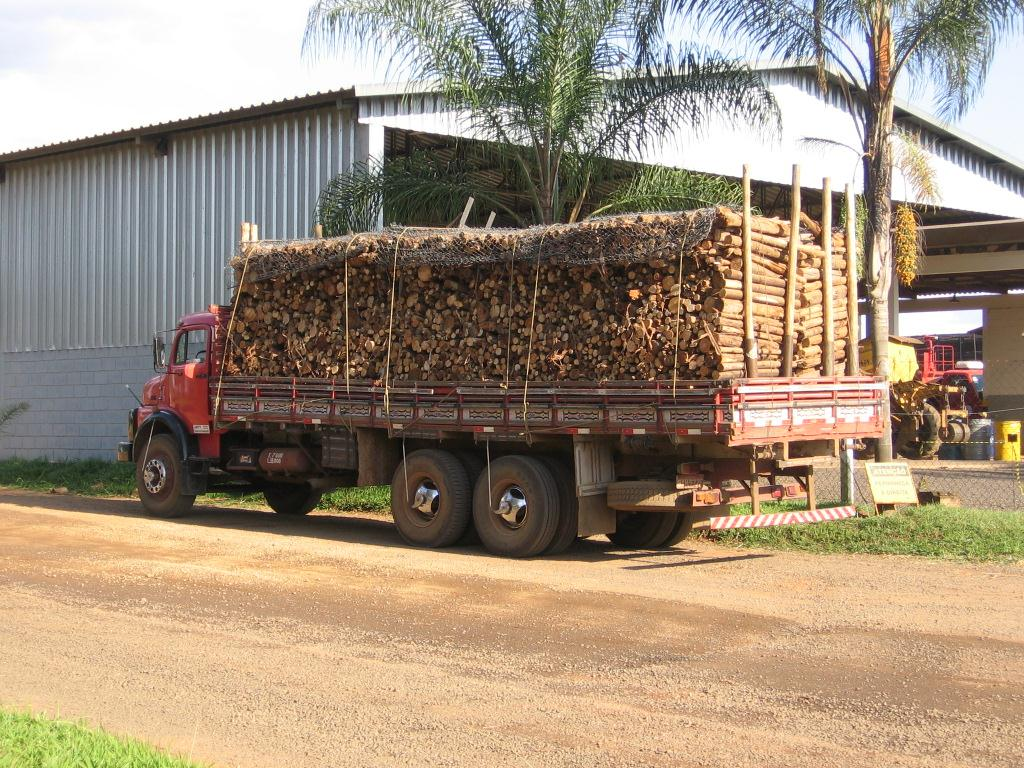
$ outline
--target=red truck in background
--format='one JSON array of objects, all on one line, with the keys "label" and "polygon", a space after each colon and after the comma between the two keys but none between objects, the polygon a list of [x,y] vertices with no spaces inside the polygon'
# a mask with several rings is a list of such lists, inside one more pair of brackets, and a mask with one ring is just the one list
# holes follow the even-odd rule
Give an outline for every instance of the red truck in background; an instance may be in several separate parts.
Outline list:
[{"label": "red truck in background", "polygon": [[416,546],[439,547],[455,544],[473,527],[490,551],[515,558],[562,551],[580,536],[605,534],[621,547],[662,547],[683,539],[695,525],[725,519],[732,504],[750,503],[756,516],[764,500],[803,499],[815,510],[813,458],[837,454],[839,438],[871,438],[881,434],[886,383],[872,376],[749,379],[691,382],[530,382],[528,388],[483,382],[390,384],[336,379],[226,377],[221,369],[230,309],[211,305],[209,311],[183,316],[168,346],[155,336],[152,355],[158,375],[145,384],[140,405],[129,414],[128,440],[118,446],[119,460],[135,462],[139,497],[150,514],[168,518],[188,512],[198,494],[214,488],[242,487],[262,492],[273,511],[293,516],[310,512],[325,491],[339,486],[391,484],[392,514],[401,537]]},{"label": "red truck in background", "polygon": [[965,412],[968,418],[984,416],[987,410],[984,400],[984,364],[979,361],[958,361],[955,356],[955,349],[953,345],[937,343],[936,336],[922,336],[922,345],[917,349],[921,381],[927,384],[938,384],[954,388],[948,395],[948,405],[951,410]]}]

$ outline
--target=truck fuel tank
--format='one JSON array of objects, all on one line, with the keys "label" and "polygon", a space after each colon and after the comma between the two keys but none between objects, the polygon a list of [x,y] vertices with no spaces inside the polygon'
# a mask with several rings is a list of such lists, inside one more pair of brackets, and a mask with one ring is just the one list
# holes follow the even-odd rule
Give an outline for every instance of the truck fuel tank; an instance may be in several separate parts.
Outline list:
[{"label": "truck fuel tank", "polygon": [[263,449],[259,456],[259,465],[261,469],[269,474],[282,474],[297,475],[309,473],[313,468],[312,462],[307,454],[301,448],[293,446],[278,446]]}]

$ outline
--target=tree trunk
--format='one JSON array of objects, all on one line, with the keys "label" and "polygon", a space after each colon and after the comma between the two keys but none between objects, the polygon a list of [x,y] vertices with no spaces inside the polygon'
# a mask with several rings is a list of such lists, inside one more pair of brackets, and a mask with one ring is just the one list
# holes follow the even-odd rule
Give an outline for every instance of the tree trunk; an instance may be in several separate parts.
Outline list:
[{"label": "tree trunk", "polygon": [[[864,161],[865,195],[868,211],[866,226],[869,295],[871,323],[871,342],[876,375],[888,380],[890,371],[889,346],[889,295],[894,268],[891,241],[892,205],[892,143],[894,96],[891,86],[891,67],[893,47],[891,25],[885,2],[877,4],[868,44],[872,54],[871,80],[869,84],[865,126],[866,150]],[[876,452],[876,461],[891,461],[893,457],[891,430],[884,430]],[[883,410],[884,424],[892,421],[886,397]]]}]

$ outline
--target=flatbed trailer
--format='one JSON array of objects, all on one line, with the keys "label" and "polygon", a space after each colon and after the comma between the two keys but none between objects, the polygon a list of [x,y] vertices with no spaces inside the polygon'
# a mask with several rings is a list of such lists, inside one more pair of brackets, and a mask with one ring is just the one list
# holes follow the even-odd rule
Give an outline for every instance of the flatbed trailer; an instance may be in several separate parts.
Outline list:
[{"label": "flatbed trailer", "polygon": [[392,513],[401,536],[416,546],[453,546],[473,528],[491,551],[517,557],[562,551],[580,536],[604,534],[622,547],[660,547],[679,542],[696,525],[723,519],[733,504],[750,503],[762,525],[832,520],[848,514],[761,516],[762,501],[805,499],[811,513],[816,509],[812,459],[837,454],[839,439],[877,437],[884,426],[885,382],[870,376],[735,379],[714,381],[591,382],[377,382],[361,380],[223,376],[222,363],[229,308],[213,306],[208,312],[185,316],[174,333],[169,361],[164,359],[162,342],[154,340],[154,367],[161,373],[144,388],[141,406],[131,413],[128,441],[119,445],[119,458],[136,463],[140,498],[150,513],[169,517],[187,512],[197,494],[216,486],[241,486],[262,491],[271,507],[284,515],[309,513],[326,490],[344,485],[391,485]]}]

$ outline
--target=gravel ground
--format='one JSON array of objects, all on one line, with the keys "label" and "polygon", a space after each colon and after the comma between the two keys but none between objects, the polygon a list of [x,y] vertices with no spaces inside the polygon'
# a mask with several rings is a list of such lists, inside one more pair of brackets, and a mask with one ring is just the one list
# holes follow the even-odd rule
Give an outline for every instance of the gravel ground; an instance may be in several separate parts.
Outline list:
[{"label": "gravel ground", "polygon": [[665,552],[624,552],[595,539],[558,558],[522,562],[496,559],[475,548],[427,552],[404,547],[390,524],[376,519],[318,515],[294,521],[257,511],[203,508],[181,522],[142,518],[137,502],[0,491],[0,704],[57,712],[223,765],[256,766],[951,766],[1020,766],[1024,760],[1024,566],[960,565],[915,559],[737,551],[697,541]]}]

